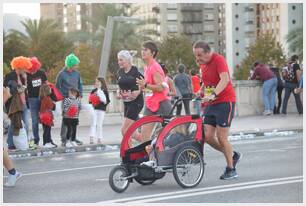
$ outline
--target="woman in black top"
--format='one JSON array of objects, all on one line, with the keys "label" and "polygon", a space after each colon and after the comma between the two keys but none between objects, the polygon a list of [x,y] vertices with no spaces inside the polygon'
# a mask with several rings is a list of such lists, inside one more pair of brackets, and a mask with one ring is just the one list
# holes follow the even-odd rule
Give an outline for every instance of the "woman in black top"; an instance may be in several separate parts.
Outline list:
[{"label": "woman in black top", "polygon": [[139,114],[142,109],[144,104],[143,95],[141,91],[136,83],[136,78],[144,77],[138,70],[136,66],[132,66],[132,57],[128,51],[122,50],[117,54],[118,60],[118,64],[120,68],[117,77],[117,81],[119,86],[119,90],[117,92],[117,98],[122,99],[124,104],[124,116],[125,118],[121,130],[123,136],[131,124],[135,122],[139,118]]}]

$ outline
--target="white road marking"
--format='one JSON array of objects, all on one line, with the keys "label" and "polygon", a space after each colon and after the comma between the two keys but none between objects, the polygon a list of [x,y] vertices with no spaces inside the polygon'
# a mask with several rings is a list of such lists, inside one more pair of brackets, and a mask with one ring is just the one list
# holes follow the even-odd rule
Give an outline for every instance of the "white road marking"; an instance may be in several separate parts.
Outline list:
[{"label": "white road marking", "polygon": [[254,185],[244,186],[237,187],[224,189],[220,189],[207,191],[197,192],[190,194],[185,194],[177,195],[166,197],[153,198],[144,200],[141,200],[129,202],[130,203],[143,203],[154,202],[164,200],[177,198],[190,197],[200,195],[212,194],[217,193],[233,191],[240,190],[251,189],[256,188],[273,186],[277,185],[290,184],[294,183],[303,182],[303,179],[299,179],[295,180],[285,181],[270,183],[258,184]]},{"label": "white road marking", "polygon": [[96,181],[108,181],[110,179],[106,178],[101,178],[103,179],[96,179]]},{"label": "white road marking", "polygon": [[[26,173],[22,173],[23,176],[28,176],[37,175],[46,174],[62,172],[66,172],[78,170],[83,170],[97,168],[111,167],[119,165],[117,164],[112,164],[108,165],[101,165],[85,167],[73,168],[68,169],[54,170],[39,172]],[[3,176],[6,177],[8,176]]]},{"label": "white road marking", "polygon": [[120,203],[129,201],[133,201],[145,199],[150,198],[150,200],[153,198],[158,198],[164,196],[177,195],[181,195],[194,194],[194,192],[203,192],[209,190],[215,190],[228,188],[246,186],[260,184],[267,184],[275,182],[286,181],[293,181],[297,180],[302,181],[303,176],[291,176],[293,177],[278,178],[263,180],[254,181],[238,183],[225,185],[216,186],[204,188],[200,188],[184,190],[171,192],[162,193],[156,194],[139,196],[135,197],[118,199],[114,200],[104,201],[98,202],[101,203]]}]

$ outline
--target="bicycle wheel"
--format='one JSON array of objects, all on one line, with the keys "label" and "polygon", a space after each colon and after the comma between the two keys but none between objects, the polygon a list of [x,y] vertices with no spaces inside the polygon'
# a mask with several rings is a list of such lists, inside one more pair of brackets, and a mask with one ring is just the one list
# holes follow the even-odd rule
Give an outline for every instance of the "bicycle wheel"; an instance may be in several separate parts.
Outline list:
[{"label": "bicycle wheel", "polygon": [[201,154],[198,150],[198,149],[193,146],[189,146],[181,148],[178,152],[177,152],[174,160],[173,169],[173,174],[176,181],[182,188],[191,188],[197,186],[201,181],[203,177],[204,173],[204,163],[203,158]]},{"label": "bicycle wheel", "polygon": [[110,173],[109,178],[109,183],[111,187],[115,192],[120,193],[124,192],[128,187],[129,185],[129,180],[125,178],[124,177],[128,176],[128,172],[126,168],[122,166],[115,166]]}]

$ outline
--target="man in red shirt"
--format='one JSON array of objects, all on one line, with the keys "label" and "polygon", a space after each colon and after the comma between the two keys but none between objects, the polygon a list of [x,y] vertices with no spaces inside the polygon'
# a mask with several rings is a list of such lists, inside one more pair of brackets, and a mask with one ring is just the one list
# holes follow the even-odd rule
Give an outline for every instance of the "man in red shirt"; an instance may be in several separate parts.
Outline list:
[{"label": "man in red shirt", "polygon": [[220,179],[232,179],[238,177],[236,170],[236,165],[243,155],[240,153],[235,151],[233,152],[232,146],[228,140],[229,129],[231,124],[232,119],[234,116],[236,97],[234,89],[231,81],[227,63],[223,56],[216,53],[212,52],[210,46],[205,42],[199,39],[193,46],[193,52],[197,63],[200,67],[202,75],[202,80],[203,84],[199,93],[204,93],[204,97],[201,101],[208,102],[204,112],[205,138],[206,142],[215,149],[223,153],[225,157],[227,165],[225,171],[220,177]]}]

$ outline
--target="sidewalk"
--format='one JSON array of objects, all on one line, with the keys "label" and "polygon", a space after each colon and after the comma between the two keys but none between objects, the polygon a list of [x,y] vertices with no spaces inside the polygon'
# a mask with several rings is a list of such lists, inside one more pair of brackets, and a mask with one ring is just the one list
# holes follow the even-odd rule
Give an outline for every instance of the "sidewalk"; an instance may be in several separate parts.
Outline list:
[{"label": "sidewalk", "polygon": [[[89,145],[89,126],[82,126],[82,123],[77,129],[77,139],[82,141],[85,145],[75,148],[71,151],[61,147],[60,132],[59,122],[56,123],[56,127],[52,128],[52,140],[60,147],[53,149],[44,149],[21,151],[10,152],[10,154],[15,156],[17,155],[26,156],[25,154],[33,156],[39,155],[38,153],[51,150],[54,153],[71,152],[78,151],[101,150],[119,148],[120,143],[122,138],[120,130],[121,127],[122,117],[119,115],[110,114],[112,118],[110,123],[107,118],[108,114],[105,118],[106,123],[103,128],[104,136],[102,141],[103,145]],[[303,131],[303,116],[295,114],[289,114],[286,116],[277,115],[267,116],[257,116],[235,117],[232,122],[232,125],[230,131],[230,136],[241,134],[239,135],[244,135],[251,134],[254,136],[262,136],[266,132],[294,131],[301,132]],[[40,130],[40,137],[42,138],[42,130]],[[42,145],[42,139],[40,144]]]}]

